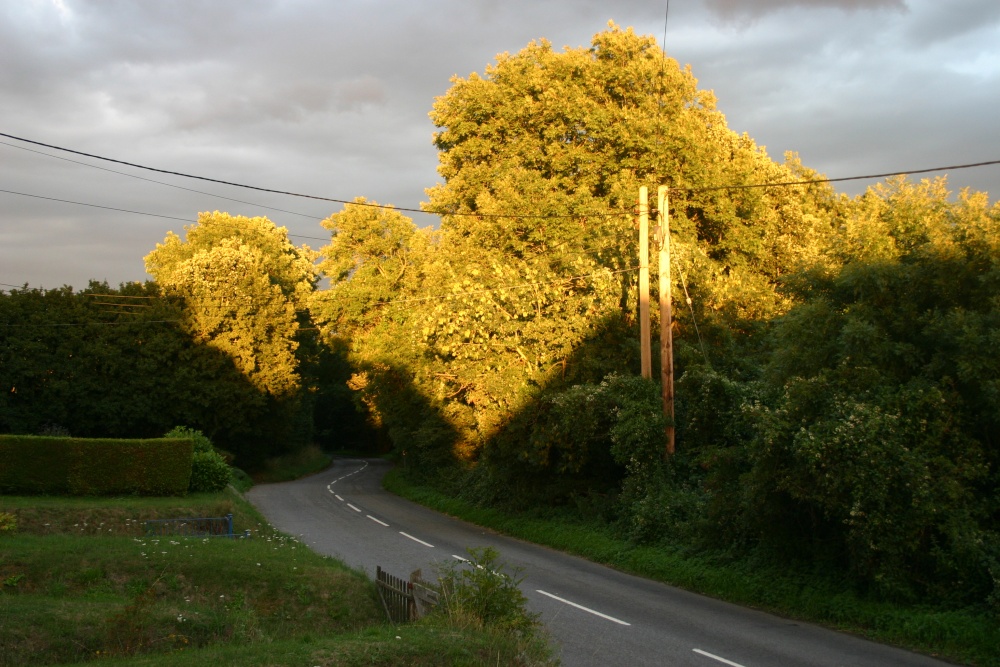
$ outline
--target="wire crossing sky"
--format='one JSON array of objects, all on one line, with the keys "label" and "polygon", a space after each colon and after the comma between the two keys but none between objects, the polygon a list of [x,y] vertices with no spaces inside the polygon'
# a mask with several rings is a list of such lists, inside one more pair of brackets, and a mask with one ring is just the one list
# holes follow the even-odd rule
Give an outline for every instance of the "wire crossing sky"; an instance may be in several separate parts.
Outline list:
[{"label": "wire crossing sky", "polygon": [[[302,2],[123,3],[111,5],[95,0],[0,0],[0,39],[4,45],[0,125],[3,132],[130,163],[277,190],[419,208],[427,189],[440,181],[428,110],[456,76],[483,73],[499,52],[518,52],[534,39],[547,38],[556,48],[584,46],[611,21],[657,38],[669,56],[691,66],[701,88],[713,90],[731,128],[748,134],[779,161],[786,150],[798,151],[804,165],[832,178],[990,162],[1000,153],[1000,7],[994,0],[760,0],[695,0],[676,2],[572,0],[488,2],[481,0]],[[92,278],[112,283],[146,279],[142,257],[202,210],[271,218],[295,237],[325,238],[318,223],[343,205],[248,191],[220,183],[199,187],[179,176],[146,173],[124,165],[108,166],[82,156],[60,161],[7,144],[0,147],[0,282],[53,288],[67,283],[81,289]],[[950,173],[949,186],[1000,193],[1000,169],[990,166]],[[856,195],[870,182],[838,184],[839,190]],[[417,224],[430,224],[430,216],[413,216]]]}]

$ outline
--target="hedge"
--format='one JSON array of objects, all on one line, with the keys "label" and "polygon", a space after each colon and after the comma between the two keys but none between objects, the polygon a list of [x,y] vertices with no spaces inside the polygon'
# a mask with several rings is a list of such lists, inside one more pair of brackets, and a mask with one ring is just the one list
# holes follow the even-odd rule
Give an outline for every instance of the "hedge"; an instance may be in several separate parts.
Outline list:
[{"label": "hedge", "polygon": [[0,493],[34,495],[183,495],[187,492],[192,470],[193,443],[191,439],[179,438],[144,439],[140,440],[67,438],[42,436],[0,435]]}]

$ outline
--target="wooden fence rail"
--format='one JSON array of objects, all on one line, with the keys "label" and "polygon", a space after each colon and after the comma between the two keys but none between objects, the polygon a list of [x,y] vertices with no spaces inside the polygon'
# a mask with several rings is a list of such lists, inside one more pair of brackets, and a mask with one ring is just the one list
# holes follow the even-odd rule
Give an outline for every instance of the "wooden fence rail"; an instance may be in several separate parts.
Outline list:
[{"label": "wooden fence rail", "polygon": [[380,565],[376,567],[376,581],[377,589],[390,622],[398,624],[421,618],[432,610],[438,604],[438,593],[422,579],[420,570],[413,572],[408,581],[383,571]]}]

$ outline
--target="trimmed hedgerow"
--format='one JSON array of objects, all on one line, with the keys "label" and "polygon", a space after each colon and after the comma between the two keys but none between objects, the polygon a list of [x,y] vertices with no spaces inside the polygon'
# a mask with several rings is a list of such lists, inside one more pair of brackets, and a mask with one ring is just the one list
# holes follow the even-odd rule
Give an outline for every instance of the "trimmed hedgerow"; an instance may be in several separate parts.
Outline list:
[{"label": "trimmed hedgerow", "polygon": [[193,444],[190,439],[157,439],[133,440],[66,438],[38,436],[0,435],[0,492],[15,494],[90,495],[184,495],[187,491],[191,475]]}]

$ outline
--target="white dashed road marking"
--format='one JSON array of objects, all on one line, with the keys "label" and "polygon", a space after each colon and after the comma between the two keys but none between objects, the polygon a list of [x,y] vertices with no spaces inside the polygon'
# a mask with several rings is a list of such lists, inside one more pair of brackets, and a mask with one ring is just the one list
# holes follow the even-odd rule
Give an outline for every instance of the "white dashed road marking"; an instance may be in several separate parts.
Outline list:
[{"label": "white dashed road marking", "polygon": [[744,667],[739,664],[707,652],[700,649],[693,649],[693,653],[694,652],[733,667]]},{"label": "white dashed road marking", "polygon": [[624,626],[630,626],[631,624],[621,620],[586,607],[541,590],[536,590],[536,592],[581,610],[605,619]]},{"label": "white dashed road marking", "polygon": [[426,542],[404,532],[400,531],[400,534],[414,541],[430,548],[434,548],[433,545]]}]

